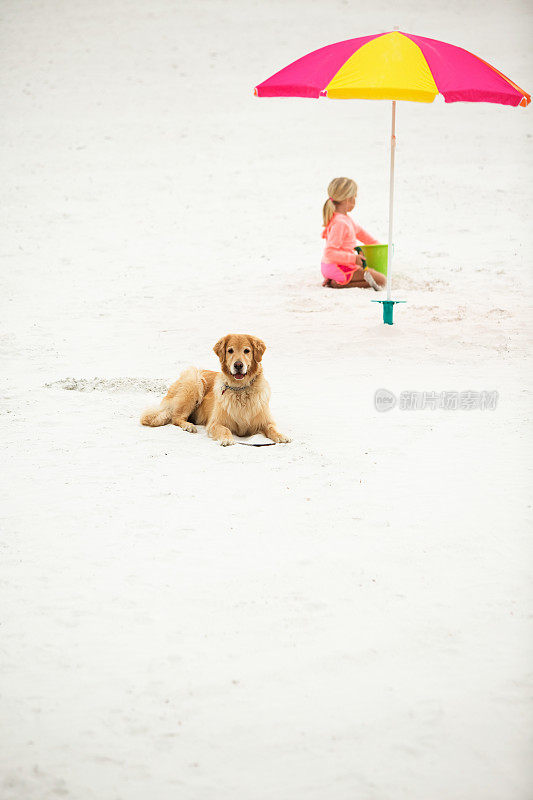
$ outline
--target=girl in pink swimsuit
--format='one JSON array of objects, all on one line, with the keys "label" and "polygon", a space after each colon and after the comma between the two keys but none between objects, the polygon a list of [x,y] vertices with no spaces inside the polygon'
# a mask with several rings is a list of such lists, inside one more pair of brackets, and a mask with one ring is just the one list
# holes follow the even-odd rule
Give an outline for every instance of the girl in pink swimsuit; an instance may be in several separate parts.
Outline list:
[{"label": "girl in pink swimsuit", "polygon": [[328,198],[323,208],[323,216],[324,228],[322,236],[326,241],[321,268],[324,279],[323,285],[334,288],[355,287],[367,288],[373,286],[379,288],[386,284],[386,276],[370,268],[363,270],[363,258],[354,251],[358,240],[364,244],[378,244],[378,241],[353,221],[348,213],[354,209],[357,192],[357,185],[353,180],[346,178],[336,178],[328,185]]}]

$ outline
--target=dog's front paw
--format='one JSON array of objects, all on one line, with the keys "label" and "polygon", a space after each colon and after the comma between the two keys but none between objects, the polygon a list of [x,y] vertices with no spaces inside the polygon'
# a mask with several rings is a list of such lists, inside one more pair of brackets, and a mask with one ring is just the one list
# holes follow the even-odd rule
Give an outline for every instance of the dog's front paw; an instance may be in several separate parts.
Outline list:
[{"label": "dog's front paw", "polygon": [[225,437],[219,440],[219,444],[224,447],[236,444],[232,436],[228,436],[230,437]]},{"label": "dog's front paw", "polygon": [[277,431],[270,431],[267,437],[276,443],[290,443],[292,440],[281,433]]}]

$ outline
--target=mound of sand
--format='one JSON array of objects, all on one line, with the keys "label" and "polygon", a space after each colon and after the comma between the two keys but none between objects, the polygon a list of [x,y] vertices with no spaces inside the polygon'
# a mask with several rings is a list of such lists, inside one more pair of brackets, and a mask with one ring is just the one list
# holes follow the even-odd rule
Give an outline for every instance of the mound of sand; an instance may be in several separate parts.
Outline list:
[{"label": "mound of sand", "polygon": [[67,378],[45,384],[45,388],[61,389],[73,391],[86,392],[97,391],[109,393],[138,393],[151,392],[159,394],[167,393],[168,383],[158,379],[136,378],[129,377],[107,378],[94,377],[89,379],[68,377]]}]

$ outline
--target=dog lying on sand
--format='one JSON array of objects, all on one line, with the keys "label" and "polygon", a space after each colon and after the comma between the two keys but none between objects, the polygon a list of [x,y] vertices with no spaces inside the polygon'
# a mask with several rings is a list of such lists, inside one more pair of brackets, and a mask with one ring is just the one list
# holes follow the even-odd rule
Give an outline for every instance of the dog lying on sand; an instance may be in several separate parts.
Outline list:
[{"label": "dog lying on sand", "polygon": [[245,436],[261,433],[276,443],[287,443],[292,441],[278,431],[269,409],[270,388],[263,374],[261,362],[266,346],[262,340],[252,336],[240,334],[229,334],[220,339],[213,348],[220,361],[221,372],[200,369],[193,367],[186,369],[169,389],[159,408],[146,410],[141,417],[141,424],[154,427],[172,423],[191,433],[197,433],[196,425],[206,425],[208,434],[223,446],[235,444],[232,434]]}]

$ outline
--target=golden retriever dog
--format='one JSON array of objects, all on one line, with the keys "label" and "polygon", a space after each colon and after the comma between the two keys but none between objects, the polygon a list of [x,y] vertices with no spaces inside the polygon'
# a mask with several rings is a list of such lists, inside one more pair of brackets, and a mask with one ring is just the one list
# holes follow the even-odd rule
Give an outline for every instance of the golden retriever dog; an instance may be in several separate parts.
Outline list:
[{"label": "golden retriever dog", "polygon": [[208,434],[223,446],[235,444],[232,434],[245,436],[261,433],[276,443],[287,443],[292,441],[278,431],[269,409],[270,387],[264,377],[261,362],[266,346],[262,340],[256,337],[242,334],[229,334],[220,339],[213,348],[220,361],[221,372],[200,369],[193,367],[186,369],[169,389],[159,408],[146,410],[141,417],[141,424],[149,426],[159,426],[171,423],[191,433],[197,433],[196,425],[206,425]]}]

